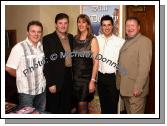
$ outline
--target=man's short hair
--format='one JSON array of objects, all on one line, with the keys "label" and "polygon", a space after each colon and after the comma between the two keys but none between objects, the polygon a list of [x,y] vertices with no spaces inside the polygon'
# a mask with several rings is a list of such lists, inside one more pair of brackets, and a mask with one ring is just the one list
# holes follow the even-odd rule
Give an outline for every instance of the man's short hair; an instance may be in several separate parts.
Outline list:
[{"label": "man's short hair", "polygon": [[41,27],[42,32],[43,30],[43,26],[41,22],[40,21],[32,20],[34,21],[30,21],[27,26],[27,31],[29,31],[30,26],[35,25],[39,26],[40,27]]},{"label": "man's short hair", "polygon": [[139,26],[140,24],[140,22],[138,18],[136,17],[128,17],[126,20],[126,22],[130,20],[135,20],[138,24]]},{"label": "man's short hair", "polygon": [[69,16],[67,14],[63,13],[60,13],[56,15],[55,19],[55,23],[57,23],[57,21],[65,18],[68,20],[69,23]]},{"label": "man's short hair", "polygon": [[113,20],[111,16],[109,15],[104,15],[101,19],[100,23],[102,26],[102,22],[105,20],[110,20],[113,26]]}]

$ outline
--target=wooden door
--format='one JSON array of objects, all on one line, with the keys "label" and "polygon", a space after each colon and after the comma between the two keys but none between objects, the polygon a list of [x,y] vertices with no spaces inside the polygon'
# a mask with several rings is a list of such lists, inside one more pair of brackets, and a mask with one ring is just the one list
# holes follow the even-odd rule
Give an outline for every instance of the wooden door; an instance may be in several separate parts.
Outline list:
[{"label": "wooden door", "polygon": [[16,43],[17,43],[16,36],[16,30],[15,30],[11,29],[13,30],[5,30],[5,64],[6,62],[11,51],[11,50]]},{"label": "wooden door", "polygon": [[141,30],[140,30],[142,34],[146,35],[148,37],[152,40],[152,44],[153,48],[152,49],[153,53],[152,58],[152,62],[150,70],[150,82],[149,87],[150,85],[149,95],[147,97],[146,109],[145,113],[154,114],[155,112],[155,6],[153,5],[140,5],[136,6],[132,5],[128,5],[127,7],[126,5],[126,17],[129,17],[134,16],[138,18],[140,20]]}]

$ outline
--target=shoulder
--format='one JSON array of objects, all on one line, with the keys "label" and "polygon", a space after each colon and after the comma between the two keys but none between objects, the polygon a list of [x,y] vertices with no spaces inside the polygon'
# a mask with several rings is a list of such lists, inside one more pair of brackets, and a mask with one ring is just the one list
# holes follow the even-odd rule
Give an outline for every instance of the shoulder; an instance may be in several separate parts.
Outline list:
[{"label": "shoulder", "polygon": [[73,38],[74,36],[70,33],[68,33],[68,37],[69,37]]},{"label": "shoulder", "polygon": [[152,42],[150,38],[146,37],[146,36],[141,34],[140,39],[139,37],[139,41],[140,45],[147,46],[152,46]]},{"label": "shoulder", "polygon": [[140,40],[141,39],[145,41],[150,41],[151,43],[151,39],[147,37],[146,36],[141,34]]},{"label": "shoulder", "polygon": [[97,45],[98,44],[98,40],[97,40],[96,36],[93,36],[91,40],[91,46]]},{"label": "shoulder", "polygon": [[52,42],[56,37],[56,33],[54,32],[49,34],[48,34],[44,36],[42,40],[43,46],[50,44],[48,43],[52,43]]},{"label": "shoulder", "polygon": [[101,44],[99,43],[105,41],[103,35],[101,34],[97,36],[96,37],[98,44]]},{"label": "shoulder", "polygon": [[122,38],[113,34],[113,38],[118,42],[123,43],[125,42],[125,39]]},{"label": "shoulder", "polygon": [[91,38],[92,41],[97,41],[97,37],[96,36],[92,36],[92,40]]},{"label": "shoulder", "polygon": [[68,33],[67,35],[70,42],[74,42],[74,36],[72,34]]},{"label": "shoulder", "polygon": [[16,50],[23,51],[23,49],[22,45],[26,44],[26,43],[25,39],[24,41],[18,42],[12,49],[12,50]]},{"label": "shoulder", "polygon": [[22,45],[23,43],[24,45],[25,41],[20,41],[22,42],[18,42],[12,49],[10,53],[10,55],[15,56],[13,57],[17,56],[20,56],[24,54],[24,51]]},{"label": "shoulder", "polygon": [[95,37],[98,39],[101,39],[102,38],[102,34],[99,35]]},{"label": "shoulder", "polygon": [[93,36],[90,36],[88,40],[92,43],[92,42],[96,42],[97,40],[96,36],[92,35]]},{"label": "shoulder", "polygon": [[48,34],[43,37],[43,40],[49,39],[54,37],[56,35],[54,34],[55,32]]},{"label": "shoulder", "polygon": [[138,41],[139,47],[144,48],[152,48],[152,43],[151,39],[145,36],[146,35],[141,35],[139,40]]}]

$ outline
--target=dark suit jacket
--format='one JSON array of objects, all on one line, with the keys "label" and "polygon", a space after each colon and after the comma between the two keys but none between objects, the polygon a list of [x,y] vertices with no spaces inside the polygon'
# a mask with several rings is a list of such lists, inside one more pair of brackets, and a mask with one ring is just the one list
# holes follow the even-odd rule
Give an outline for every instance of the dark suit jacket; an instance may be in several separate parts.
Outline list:
[{"label": "dark suit jacket", "polygon": [[[43,48],[45,56],[44,73],[44,75],[46,79],[46,86],[49,87],[55,85],[56,85],[57,90],[60,91],[62,87],[62,85],[64,78],[65,60],[65,59],[60,57],[60,52],[62,52],[64,53],[65,51],[57,34],[56,31],[43,37]],[[70,42],[71,52],[72,50],[72,45],[74,40],[73,35],[69,34],[68,33],[69,44]]]}]

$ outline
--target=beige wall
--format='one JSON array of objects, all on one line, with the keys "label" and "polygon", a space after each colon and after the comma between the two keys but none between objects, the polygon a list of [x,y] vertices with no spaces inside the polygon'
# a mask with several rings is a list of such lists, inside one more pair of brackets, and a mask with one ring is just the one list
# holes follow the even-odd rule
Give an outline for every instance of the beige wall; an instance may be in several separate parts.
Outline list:
[{"label": "beige wall", "polygon": [[57,5],[53,5],[51,6],[40,6],[40,21],[43,23],[44,27],[44,34],[46,34],[54,31],[55,29],[55,22],[54,24],[56,14],[61,13],[65,13],[69,15],[69,20],[70,22],[69,29],[68,31],[73,34],[76,34],[76,29],[77,29],[76,25],[76,21],[78,14],[79,16],[80,10],[80,6],[78,5],[71,6],[67,5],[63,5],[55,6]]},{"label": "beige wall", "polygon": [[69,5],[41,5],[43,6],[37,5],[7,5],[9,6],[5,6],[5,28],[8,29],[16,29],[17,33],[17,42],[24,40],[26,36],[26,27],[29,21],[33,20],[37,20],[41,21],[44,27],[44,35],[54,31],[55,27],[54,21],[55,19],[56,14],[59,13],[63,12],[68,14],[70,18],[70,21],[69,32],[73,34],[76,34],[76,19],[80,12],[79,7],[80,9],[79,5],[73,5],[75,6]]},{"label": "beige wall", "polygon": [[18,5],[17,6],[11,5],[7,5],[9,6],[5,6],[5,29],[16,29],[17,34],[16,39],[17,37],[17,41],[23,41],[21,40],[25,39],[26,35],[26,27],[29,21],[32,20],[39,20],[40,18],[39,11],[40,13],[40,7],[38,6],[32,6],[20,5],[22,6]]},{"label": "beige wall", "polygon": [[[63,12],[68,14],[70,19],[69,32],[75,35],[77,30],[76,23],[77,16],[79,15],[80,11],[80,6],[78,5],[9,5],[5,6],[5,25],[6,29],[16,29],[17,33],[17,42],[24,40],[26,36],[26,27],[29,21],[33,20],[37,20],[41,21],[44,27],[44,35],[45,35],[54,31],[55,27],[55,23],[54,22],[56,14]],[[125,36],[124,29],[125,29],[124,25],[126,13],[126,8],[127,7],[123,6],[122,20],[123,24],[122,29],[123,29],[122,34],[123,38]]]}]

